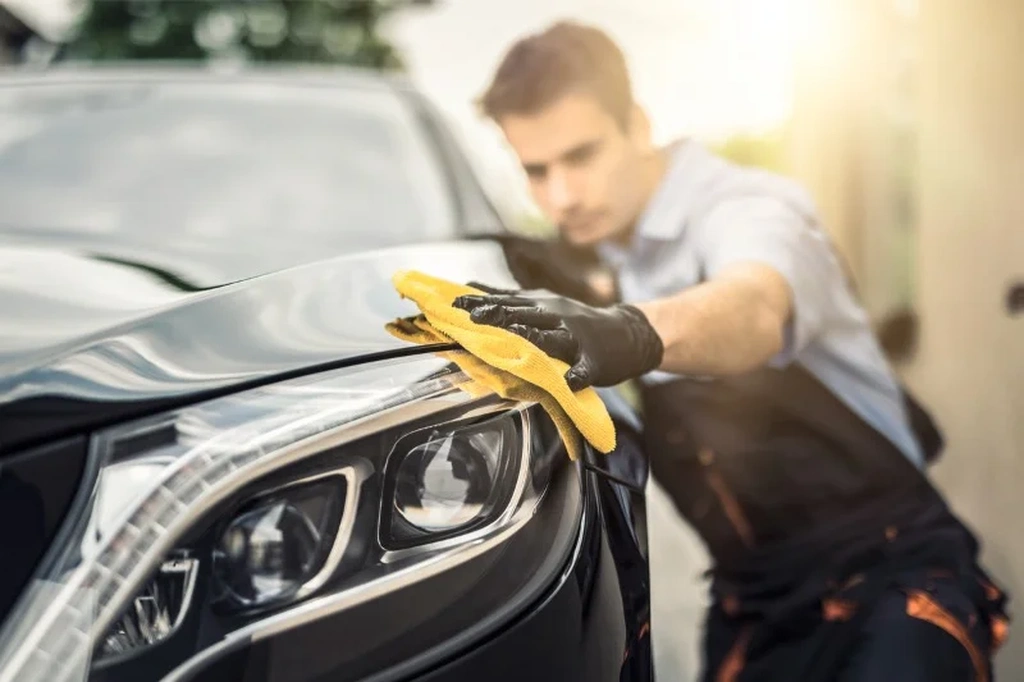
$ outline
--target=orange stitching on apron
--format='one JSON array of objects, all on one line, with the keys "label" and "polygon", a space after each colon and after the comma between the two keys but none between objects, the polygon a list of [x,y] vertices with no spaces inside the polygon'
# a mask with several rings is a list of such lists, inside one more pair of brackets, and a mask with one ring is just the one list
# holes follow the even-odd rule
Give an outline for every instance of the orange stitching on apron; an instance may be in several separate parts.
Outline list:
[{"label": "orange stitching on apron", "polygon": [[734,617],[739,613],[740,607],[740,603],[738,597],[732,594],[726,594],[721,601],[722,610],[730,617]]},{"label": "orange stitching on apron", "polygon": [[979,579],[979,582],[982,586],[985,592],[986,598],[991,601],[998,601],[1002,596],[1001,590],[988,581]]},{"label": "orange stitching on apron", "polygon": [[1009,636],[1009,618],[998,616],[992,616],[990,627],[992,635],[992,652],[994,653],[1004,645]]},{"label": "orange stitching on apron", "polygon": [[718,499],[726,516],[743,543],[749,548],[754,547],[754,537],[753,530],[740,504],[729,488],[721,474],[715,469],[710,467],[714,461],[714,452],[709,448],[703,448],[699,454],[699,460],[705,467],[707,482]]},{"label": "orange stitching on apron", "polygon": [[938,627],[952,636],[967,650],[975,670],[975,682],[988,682],[988,677],[985,659],[969,635],[965,626],[939,604],[926,592],[919,590],[908,591],[906,611],[907,615],[922,620]]},{"label": "orange stitching on apron", "polygon": [[852,601],[833,597],[822,600],[822,613],[823,619],[827,622],[845,622],[851,619],[856,612],[857,608],[857,604]]},{"label": "orange stitching on apron", "polygon": [[751,628],[748,626],[741,631],[733,645],[720,666],[715,679],[718,682],[736,682],[745,665],[746,649],[750,638]]},{"label": "orange stitching on apron", "polygon": [[840,588],[840,590],[846,590],[851,588],[864,582],[865,577],[863,573],[858,573],[850,577]]},{"label": "orange stitching on apron", "polygon": [[[999,650],[1005,643],[1009,635],[1009,619],[1004,616],[994,615],[990,617],[991,646],[993,654]],[[983,588],[987,599],[992,602],[997,602],[1003,598],[1003,594],[1001,590],[993,584],[985,579],[979,578],[978,581]]]}]

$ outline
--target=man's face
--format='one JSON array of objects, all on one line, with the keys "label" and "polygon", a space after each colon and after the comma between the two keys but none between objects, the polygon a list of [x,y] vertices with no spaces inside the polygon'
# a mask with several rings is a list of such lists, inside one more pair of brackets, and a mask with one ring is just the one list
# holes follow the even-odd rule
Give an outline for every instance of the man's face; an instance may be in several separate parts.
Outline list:
[{"label": "man's face", "polygon": [[645,200],[643,164],[646,140],[635,123],[626,132],[594,97],[584,94],[567,94],[540,112],[528,115],[507,115],[500,120],[501,127],[527,174],[534,199],[570,242],[583,245],[624,237],[640,214]]}]

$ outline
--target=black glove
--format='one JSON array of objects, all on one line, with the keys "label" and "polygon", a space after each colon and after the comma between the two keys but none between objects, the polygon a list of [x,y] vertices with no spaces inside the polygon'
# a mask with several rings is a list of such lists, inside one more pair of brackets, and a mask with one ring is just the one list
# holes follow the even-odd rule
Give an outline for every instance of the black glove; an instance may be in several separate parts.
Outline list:
[{"label": "black glove", "polygon": [[503,292],[473,283],[474,288],[492,292],[488,295],[466,295],[457,298],[452,305],[469,312],[474,322],[506,329],[528,340],[548,355],[562,360],[571,365],[565,376],[568,386],[575,391],[590,386],[611,386],[642,375],[660,366],[664,350],[662,342],[644,314],[632,305],[620,305],[598,308],[544,291]]}]

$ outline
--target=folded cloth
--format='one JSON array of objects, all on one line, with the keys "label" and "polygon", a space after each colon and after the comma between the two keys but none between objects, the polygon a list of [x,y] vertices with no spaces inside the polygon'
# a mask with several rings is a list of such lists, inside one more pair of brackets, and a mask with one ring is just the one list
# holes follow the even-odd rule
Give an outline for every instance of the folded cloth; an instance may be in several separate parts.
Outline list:
[{"label": "folded cloth", "polygon": [[421,315],[396,320],[386,326],[391,334],[404,340],[424,344],[455,342],[465,350],[440,353],[459,366],[472,381],[463,388],[476,395],[493,392],[505,398],[538,403],[547,411],[559,432],[571,459],[577,459],[581,453],[580,434],[599,452],[608,454],[615,448],[615,428],[607,409],[596,390],[590,387],[573,393],[563,378],[569,366],[564,362],[547,355],[529,341],[501,328],[472,322],[468,312],[452,307],[453,300],[462,295],[484,293],[472,287],[458,284],[414,271],[400,271],[391,278],[399,294],[415,302],[421,311]]}]

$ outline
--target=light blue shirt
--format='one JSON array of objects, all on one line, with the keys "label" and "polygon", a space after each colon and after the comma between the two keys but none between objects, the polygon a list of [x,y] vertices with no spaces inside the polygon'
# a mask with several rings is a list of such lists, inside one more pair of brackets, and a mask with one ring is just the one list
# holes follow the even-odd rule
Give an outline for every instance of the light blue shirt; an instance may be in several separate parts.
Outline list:
[{"label": "light blue shirt", "polygon": [[[716,275],[720,270],[738,262],[759,262],[771,266],[785,277],[793,291],[795,315],[787,328],[784,350],[769,363],[776,368],[799,362],[857,414],[895,444],[916,466],[923,467],[923,455],[908,421],[899,385],[874,335],[867,314],[855,299],[842,267],[819,221],[812,199],[797,183],[778,175],[732,164],[689,139],[672,144],[666,174],[646,209],[628,246],[605,243],[597,248],[602,259],[617,272],[623,302],[640,302],[671,295]],[[658,370],[642,378],[646,382],[659,382],[678,377]]]}]

